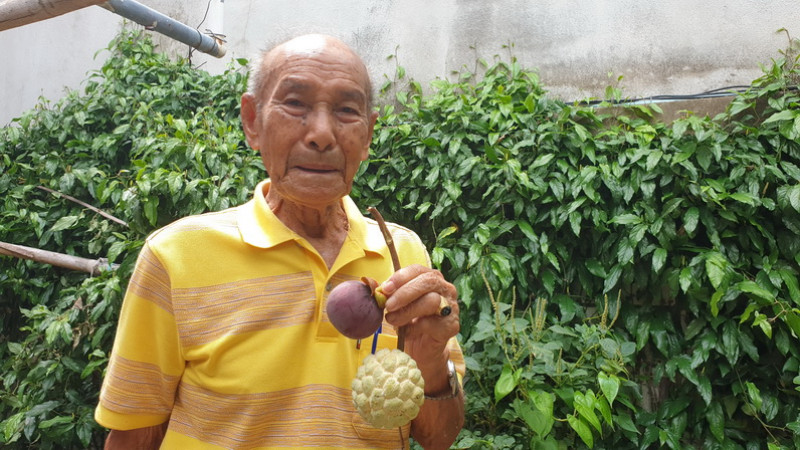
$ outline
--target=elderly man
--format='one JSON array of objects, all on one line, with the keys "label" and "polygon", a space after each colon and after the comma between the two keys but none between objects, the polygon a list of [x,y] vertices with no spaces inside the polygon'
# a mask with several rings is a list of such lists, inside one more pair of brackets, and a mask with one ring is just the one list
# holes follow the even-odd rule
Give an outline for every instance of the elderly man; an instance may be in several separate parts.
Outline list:
[{"label": "elderly man", "polygon": [[[98,423],[111,429],[105,448],[159,448],[179,449],[307,447],[330,448],[407,448],[410,435],[426,449],[449,448],[463,425],[463,394],[458,379],[464,372],[463,358],[455,337],[459,329],[456,289],[432,268],[426,251],[416,234],[398,225],[389,224],[403,268],[395,273],[384,239],[375,221],[364,217],[348,196],[359,164],[367,158],[377,113],[372,110],[370,78],[361,59],[341,41],[327,36],[307,35],[288,41],[266,53],[252,75],[250,89],[241,97],[241,117],[248,144],[260,153],[270,178],[257,185],[252,201],[230,210],[184,218],[152,234],[143,246],[123,304],[115,343],[95,416]],[[375,429],[363,421],[353,408],[349,386],[361,361],[373,348],[395,348],[398,340],[392,328],[405,327],[405,351],[415,359],[424,377],[426,400],[412,424],[393,430]],[[327,318],[324,301],[337,283],[363,276],[382,281],[387,300],[384,332],[359,344],[339,334]],[[437,314],[443,296],[454,312],[445,318]]]}]

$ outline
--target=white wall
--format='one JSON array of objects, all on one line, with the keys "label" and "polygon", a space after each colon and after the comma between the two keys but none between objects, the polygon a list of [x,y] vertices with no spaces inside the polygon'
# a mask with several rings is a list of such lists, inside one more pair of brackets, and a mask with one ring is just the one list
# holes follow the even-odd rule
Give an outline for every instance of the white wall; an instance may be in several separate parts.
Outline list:
[{"label": "white wall", "polygon": [[[221,72],[232,58],[251,58],[263,47],[301,33],[320,32],[338,35],[364,56],[378,87],[385,74],[393,75],[397,63],[424,85],[432,78],[443,77],[466,66],[474,69],[476,58],[515,55],[524,67],[537,69],[551,95],[568,100],[602,96],[605,87],[622,75],[624,92],[631,97],[661,94],[690,94],[731,85],[748,84],[761,74],[758,63],[767,64],[788,44],[786,35],[776,31],[783,27],[799,34],[800,3],[795,0],[667,0],[655,3],[632,0],[494,0],[293,0],[140,0],[145,4],[197,28],[209,8],[205,22],[198,27],[227,35],[228,54],[221,60],[194,52],[192,62],[211,72]],[[87,72],[101,64],[91,56],[106,46],[120,25],[119,18],[98,6],[0,33],[0,47],[5,50],[0,76],[0,126],[34,105],[39,94],[56,99],[65,86],[78,89]],[[157,41],[168,51],[185,56],[188,48],[161,36]],[[397,54],[397,62],[386,57]]]}]

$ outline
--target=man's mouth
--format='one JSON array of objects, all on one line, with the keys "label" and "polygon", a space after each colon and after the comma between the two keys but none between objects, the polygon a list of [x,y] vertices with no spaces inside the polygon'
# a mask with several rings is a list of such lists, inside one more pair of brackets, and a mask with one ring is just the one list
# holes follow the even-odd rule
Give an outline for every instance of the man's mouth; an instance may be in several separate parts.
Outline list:
[{"label": "man's mouth", "polygon": [[322,166],[297,166],[297,169],[307,172],[319,174],[325,174],[329,173],[336,172],[336,169],[330,167]]}]

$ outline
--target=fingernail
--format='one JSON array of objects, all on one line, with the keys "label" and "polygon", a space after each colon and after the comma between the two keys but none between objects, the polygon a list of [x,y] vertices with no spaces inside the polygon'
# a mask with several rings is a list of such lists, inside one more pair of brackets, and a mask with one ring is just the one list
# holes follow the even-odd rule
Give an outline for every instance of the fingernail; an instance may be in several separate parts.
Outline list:
[{"label": "fingernail", "polygon": [[388,280],[382,284],[380,288],[383,292],[385,295],[390,296],[393,294],[396,289],[395,283],[390,280]]}]

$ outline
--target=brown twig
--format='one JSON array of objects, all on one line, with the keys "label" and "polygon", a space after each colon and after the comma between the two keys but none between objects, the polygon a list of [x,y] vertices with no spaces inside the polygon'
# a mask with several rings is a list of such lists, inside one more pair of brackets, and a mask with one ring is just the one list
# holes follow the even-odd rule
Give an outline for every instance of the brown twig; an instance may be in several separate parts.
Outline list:
[{"label": "brown twig", "polygon": [[55,195],[58,195],[64,198],[80,205],[97,213],[106,218],[122,225],[128,227],[127,222],[113,216],[95,207],[77,199],[68,195],[51,189],[43,186],[36,186],[40,189]]},{"label": "brown twig", "polygon": [[[393,267],[395,272],[401,269],[399,259],[396,248],[394,244],[393,238],[387,226],[385,221],[379,211],[374,207],[369,207],[368,210],[375,219],[378,224],[388,247],[392,261]],[[402,351],[404,350],[405,330],[405,326],[398,327],[397,333],[398,343],[397,348]]]},{"label": "brown twig", "polygon": [[26,259],[68,269],[86,272],[94,276],[99,274],[104,271],[117,269],[118,265],[114,264],[109,264],[107,259],[101,258],[95,260],[39,249],[4,242],[0,242],[0,254],[14,257],[22,259]]}]

